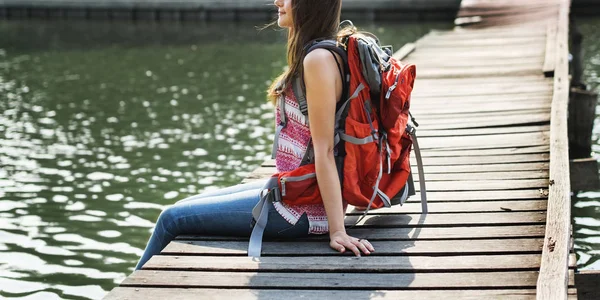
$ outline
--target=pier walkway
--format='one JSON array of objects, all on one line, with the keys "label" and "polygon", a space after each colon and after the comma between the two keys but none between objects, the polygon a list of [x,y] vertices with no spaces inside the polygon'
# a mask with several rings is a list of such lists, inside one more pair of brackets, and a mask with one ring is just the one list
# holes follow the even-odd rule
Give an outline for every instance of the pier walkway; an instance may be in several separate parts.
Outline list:
[{"label": "pier walkway", "polygon": [[[186,299],[205,298],[228,299],[523,299],[559,299],[576,298],[573,278],[575,262],[570,235],[570,194],[566,118],[569,93],[568,60],[568,16],[570,0],[463,0],[456,22],[463,25],[451,31],[433,32],[398,51],[395,56],[417,65],[417,79],[412,102],[412,111],[419,123],[419,142],[423,151],[429,202],[429,215],[420,214],[419,194],[402,207],[372,211],[358,226],[348,230],[352,235],[369,239],[377,251],[370,256],[359,258],[338,254],[329,248],[327,236],[291,241],[265,241],[262,258],[246,257],[247,238],[184,236],[173,242],[159,255],[152,258],[143,270],[134,273],[109,295],[107,299]],[[246,180],[266,177],[274,172],[273,162],[267,162]],[[346,220],[352,225],[362,213],[351,211]]]}]

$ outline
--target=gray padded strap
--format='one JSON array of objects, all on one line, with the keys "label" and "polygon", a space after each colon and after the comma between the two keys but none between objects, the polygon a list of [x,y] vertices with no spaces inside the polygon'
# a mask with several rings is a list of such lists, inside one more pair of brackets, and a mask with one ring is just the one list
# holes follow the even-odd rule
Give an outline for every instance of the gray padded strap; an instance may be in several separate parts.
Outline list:
[{"label": "gray padded strap", "polygon": [[391,157],[392,151],[389,145],[387,138],[385,140],[386,149],[387,163],[388,170],[388,174],[391,174],[391,167],[392,169],[391,162]]},{"label": "gray padded strap", "polygon": [[[285,96],[280,94],[277,104],[279,108],[279,114],[280,120],[283,124],[287,124],[287,118],[285,112],[286,112],[285,107]],[[284,126],[285,128],[285,125]]]},{"label": "gray padded strap", "polygon": [[339,134],[339,138],[347,142],[357,145],[362,145],[374,142],[376,141],[373,136],[369,136],[364,138],[357,138],[340,132]]},{"label": "gray padded strap", "polygon": [[[248,251],[248,257],[261,257],[262,242],[264,231],[267,225],[269,208],[272,202],[279,192],[277,187],[278,185],[278,177],[271,177],[265,184],[259,201],[252,211],[253,217],[256,222],[252,231],[249,242]],[[266,189],[269,191],[265,193]]]},{"label": "gray padded strap", "polygon": [[[380,156],[380,160],[379,165],[380,169],[379,172],[378,177],[375,184],[373,193],[369,203],[365,211],[358,221],[357,221],[355,225],[356,225],[366,217],[378,193],[379,189],[379,184],[383,174],[383,164],[381,154]],[[386,207],[390,207],[387,204]]]},{"label": "gray padded strap", "polygon": [[413,131],[411,135],[413,139],[413,144],[416,156],[419,175],[419,179],[421,199],[422,211],[425,214],[429,213],[428,212],[426,192],[426,187],[424,173],[424,169],[420,150],[415,132]]},{"label": "gray padded strap", "polygon": [[304,116],[308,116],[307,103],[306,97],[305,94],[305,89],[303,85],[302,79],[298,76],[295,76],[297,77],[293,80],[292,89],[293,91],[299,106],[299,110],[301,111]]},{"label": "gray padded strap", "polygon": [[386,207],[388,207],[392,205],[391,203],[391,199],[382,191],[378,189],[377,192],[377,193],[379,196],[383,201]]},{"label": "gray padded strap", "polygon": [[360,92],[361,91],[365,88],[364,84],[361,83],[356,89],[352,95],[345,101],[336,114],[336,116],[335,120],[339,120],[340,119],[342,114],[346,107],[352,99],[357,98]]},{"label": "gray padded strap", "polygon": [[272,150],[272,154],[271,158],[274,159],[276,158],[276,153],[278,149],[279,139],[280,134],[281,130],[285,127],[282,125],[278,125],[276,129],[276,133],[275,133],[273,145]]},{"label": "gray padded strap", "polygon": [[336,132],[334,136],[334,147],[336,147],[339,143],[341,139],[340,136],[341,133],[340,132]]}]

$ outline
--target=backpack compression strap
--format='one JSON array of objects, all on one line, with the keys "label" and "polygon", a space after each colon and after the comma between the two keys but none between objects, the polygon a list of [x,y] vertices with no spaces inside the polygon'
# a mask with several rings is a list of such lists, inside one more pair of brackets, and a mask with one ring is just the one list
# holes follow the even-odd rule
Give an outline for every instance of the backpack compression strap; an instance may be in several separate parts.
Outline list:
[{"label": "backpack compression strap", "polygon": [[428,211],[426,192],[426,187],[424,173],[424,169],[420,149],[417,139],[416,132],[415,128],[409,124],[406,130],[411,136],[413,140],[413,144],[416,156],[419,175],[420,193],[421,197],[422,213],[427,215]]},{"label": "backpack compression strap", "polygon": [[254,225],[249,241],[248,252],[248,257],[260,257],[261,255],[262,243],[264,231],[267,225],[269,208],[272,204],[271,203],[276,201],[280,201],[280,192],[278,186],[278,177],[275,176],[270,178],[265,184],[262,189],[260,200],[253,209],[252,213],[253,217]]}]

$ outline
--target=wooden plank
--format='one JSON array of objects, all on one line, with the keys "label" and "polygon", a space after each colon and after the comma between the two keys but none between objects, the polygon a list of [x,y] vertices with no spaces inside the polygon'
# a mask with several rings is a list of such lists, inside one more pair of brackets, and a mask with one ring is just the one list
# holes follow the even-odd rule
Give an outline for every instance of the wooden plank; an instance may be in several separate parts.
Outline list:
[{"label": "wooden plank", "polygon": [[[505,112],[473,112],[447,115],[442,120],[439,116],[435,116],[423,115],[419,116],[419,120],[425,121],[438,120],[438,122],[447,124],[457,122],[465,122],[465,119],[470,118],[485,117],[489,119],[492,118],[505,118],[513,116],[523,117],[529,114],[538,113],[548,113],[551,112],[547,109],[526,109],[515,112],[511,111]],[[473,126],[476,127],[482,127],[480,126]]]},{"label": "wooden plank", "polygon": [[465,10],[461,9],[460,14],[459,12],[458,17],[462,18],[474,16],[484,17],[497,16],[501,16],[530,15],[532,11],[542,12],[553,11],[557,11],[554,3],[543,6],[541,5],[534,5],[527,7],[516,7],[512,6],[507,8],[501,9],[497,9],[481,8],[470,10]]},{"label": "wooden plank", "polygon": [[[387,228],[363,228],[359,227],[349,228],[347,230],[350,235],[368,239],[372,241],[403,240],[435,240],[474,239],[492,239],[521,238],[543,238],[545,229],[545,225],[517,225],[513,226],[469,226],[459,227],[455,226],[449,227],[421,227]],[[248,237],[215,236],[199,235],[180,235],[176,239],[184,240],[219,241],[243,241],[247,242]],[[329,237],[326,235],[315,235],[307,239],[313,241],[328,241]],[[305,239],[297,239],[300,241]]]},{"label": "wooden plank", "polygon": [[549,221],[546,228],[546,235],[539,278],[537,284],[537,299],[567,299],[567,282],[570,280],[567,267],[570,248],[571,205],[570,200],[570,178],[568,170],[569,166],[567,121],[569,92],[568,29],[570,0],[558,0],[561,6],[558,21],[554,83],[554,94],[552,102],[551,137],[550,141],[551,151],[550,174],[551,184],[549,190],[548,211]]},{"label": "wooden plank", "polygon": [[551,21],[547,26],[545,54],[544,61],[542,69],[546,77],[552,77],[554,74],[556,59],[557,23]]},{"label": "wooden plank", "polygon": [[[548,188],[549,183],[549,179],[521,179],[517,180],[485,180],[463,181],[437,181],[427,182],[426,188],[427,192],[432,191],[446,192],[455,191],[470,191],[513,190],[525,189]],[[420,192],[420,187],[416,183],[415,189]]]},{"label": "wooden plank", "polygon": [[[524,154],[506,155],[484,156],[457,156],[435,157],[430,156],[423,160],[424,165],[440,166],[445,165],[465,165],[488,164],[507,163],[530,162],[545,162],[549,161],[549,154],[541,153],[537,154]],[[412,157],[412,163],[416,164],[416,158]],[[472,154],[476,150],[471,150]],[[492,138],[496,136],[489,136]]]},{"label": "wooden plank", "polygon": [[[521,171],[526,171],[549,170],[549,163],[543,162],[535,162],[533,163],[498,164],[478,165],[462,165],[440,166],[425,166],[424,171],[427,174],[434,173],[443,174],[456,173],[489,172]],[[275,167],[275,163],[273,159],[268,159],[260,166],[265,167]],[[414,173],[418,173],[416,167],[412,172]]]},{"label": "wooden plank", "polygon": [[[435,181],[466,181],[491,180],[524,179],[548,179],[548,171],[540,170],[542,171],[520,172],[489,172],[485,173],[483,172],[465,173],[443,174],[425,174],[426,182]],[[415,178],[415,181],[418,182],[418,178]]]},{"label": "wooden plank", "polygon": [[[443,157],[466,156],[473,156],[471,157],[482,156],[507,155],[532,154],[549,154],[549,145],[542,145],[540,146],[518,147],[500,148],[486,149],[464,150],[431,150],[426,152],[422,152],[422,157]],[[472,131],[473,135],[485,135],[483,131],[475,130]],[[449,130],[445,132],[456,132],[467,131],[464,133],[469,133],[467,128],[462,130]],[[423,136],[426,131],[419,131],[418,134],[419,137]],[[539,132],[539,130],[533,130],[529,132]],[[426,137],[435,137],[435,135],[425,136]],[[502,132],[505,133],[515,133],[513,132]],[[436,132],[442,132],[441,130]],[[522,132],[528,132],[527,130]],[[489,134],[495,134],[494,132]]]},{"label": "wooden plank", "polygon": [[[445,203],[436,202],[428,204],[428,213],[446,213],[491,212],[520,211],[545,211],[546,207],[546,200],[529,200],[527,201],[510,201],[458,202],[443,202]],[[401,206],[393,206],[390,208],[371,209],[370,213],[384,214],[405,213],[421,213],[421,208],[420,199],[415,198],[412,202],[408,202]],[[349,206],[346,215],[362,215],[364,210],[355,209],[353,206]]]},{"label": "wooden plank", "polygon": [[[460,165],[451,165],[433,166],[425,165],[424,169],[426,180],[438,178],[432,181],[455,180],[490,180],[499,178],[501,179],[506,175],[498,174],[491,174],[487,179],[484,174],[481,178],[473,179],[474,174],[502,172],[506,172],[529,171],[539,171],[543,172],[548,170],[548,163],[543,162],[539,163],[516,163],[508,164],[504,163],[498,164]],[[269,167],[262,167],[254,171],[241,181],[244,183],[265,179],[276,173],[274,165]],[[412,171],[415,175],[415,180],[417,180],[416,175],[418,171],[416,164],[412,163]],[[545,179],[548,176],[535,176],[535,178]],[[514,179],[519,179],[515,177]]]},{"label": "wooden plank", "polygon": [[485,59],[461,60],[446,60],[439,58],[434,58],[429,61],[426,61],[422,59],[417,59],[407,58],[405,61],[421,66],[426,69],[435,68],[469,68],[478,67],[482,68],[485,67],[514,66],[541,67],[543,64],[543,59],[535,57],[531,58],[515,58],[503,60],[502,61]]},{"label": "wooden plank", "polygon": [[455,39],[476,39],[494,37],[500,38],[515,37],[529,37],[533,38],[546,35],[546,30],[536,26],[525,28],[528,30],[523,30],[523,25],[511,28],[505,27],[504,28],[496,27],[479,28],[476,30],[471,30],[459,27],[455,27],[454,30],[432,30],[429,34],[429,38],[454,40]]},{"label": "wooden plank", "polygon": [[494,103],[482,104],[477,106],[467,105],[459,105],[444,107],[437,105],[426,106],[424,105],[418,106],[410,111],[418,115],[419,114],[427,114],[428,116],[439,115],[443,115],[460,114],[482,112],[497,112],[516,111],[520,111],[524,109],[528,110],[549,109],[550,107],[550,103],[545,101],[538,101],[540,102],[518,103]]},{"label": "wooden plank", "polygon": [[[539,170],[537,171],[522,171],[490,172],[455,173],[441,173],[443,174],[436,173],[426,174],[426,182],[435,181],[467,181],[490,180],[523,179],[547,179],[549,172],[546,170]],[[268,168],[261,168],[255,169],[252,173],[248,175],[246,179],[250,180],[267,178],[276,173],[276,167],[270,167]],[[414,181],[418,181],[417,177]],[[415,175],[417,172],[415,169]]]},{"label": "wooden plank", "polygon": [[[478,254],[482,255],[493,254],[539,254],[541,250],[543,240],[539,238],[525,238],[521,239],[504,239],[500,241],[492,239],[456,240],[421,240],[371,241],[375,250],[372,256],[391,255],[457,255]],[[188,240],[174,240],[162,250],[161,255],[216,255],[220,256],[229,255],[247,256],[248,240],[240,241],[210,241]],[[271,256],[332,256],[341,257],[340,253],[330,248],[328,243],[321,240],[307,241],[300,241],[293,240],[283,242],[267,241],[263,242],[262,257]],[[346,252],[346,256],[354,257],[354,253]]]},{"label": "wooden plank", "polygon": [[[457,60],[460,59],[467,59],[471,58],[480,59],[487,59],[491,60],[496,59],[514,59],[518,58],[529,59],[538,59],[544,57],[544,51],[539,49],[524,49],[520,51],[508,51],[502,52],[501,50],[481,51],[460,51],[452,52],[437,50],[426,50],[420,49],[420,51],[411,54],[408,59],[425,59],[428,57],[436,56],[440,58],[453,59]],[[487,76],[491,76],[491,74],[486,74]],[[534,74],[525,74],[529,76]]]},{"label": "wooden plank", "polygon": [[510,147],[533,146],[543,145],[548,143],[549,136],[547,132],[538,132],[534,133],[522,133],[502,134],[475,136],[453,137],[443,137],[427,138],[427,137],[419,139],[419,144],[422,149],[441,149],[445,148],[472,149],[486,149],[498,147]]},{"label": "wooden plank", "polygon": [[412,53],[409,57],[423,57],[429,55],[434,55],[439,57],[454,58],[453,59],[474,57],[496,59],[522,57],[544,57],[544,47],[528,47],[528,45],[524,45],[519,47],[511,47],[510,51],[500,48],[478,48],[465,47],[459,51],[447,51],[449,50],[442,47],[430,48],[419,48],[419,51]]},{"label": "wooden plank", "polygon": [[538,75],[529,75],[514,77],[494,77],[492,76],[475,78],[468,81],[461,79],[444,78],[438,79],[420,79],[415,82],[415,87],[420,86],[431,86],[433,87],[442,85],[446,86],[450,85],[460,87],[465,87],[472,86],[481,89],[482,86],[486,85],[503,84],[512,83],[516,85],[523,84],[545,84],[552,87],[552,81],[549,79],[544,77],[542,73]]},{"label": "wooden plank", "polygon": [[[534,238],[543,237],[545,228],[544,225],[525,225],[503,226],[484,226],[471,226],[429,227],[385,228],[363,228],[359,227],[349,228],[347,230],[350,235],[373,240],[432,240],[473,239],[496,239],[519,238]],[[319,236],[324,240],[328,240],[329,236]]]},{"label": "wooden plank", "polygon": [[471,117],[453,120],[452,122],[445,120],[437,122],[434,120],[420,120],[418,124],[426,125],[427,128],[434,129],[451,129],[474,128],[497,126],[513,126],[531,124],[536,124],[549,122],[550,118],[549,112],[538,112],[534,113],[530,113],[522,115],[517,115],[495,118],[485,117]]},{"label": "wooden plank", "polygon": [[[550,102],[536,94],[536,98],[527,98],[517,99],[514,97],[521,97],[523,94],[508,98],[499,101],[495,99],[487,97],[477,97],[472,95],[477,91],[472,91],[474,92],[466,96],[456,99],[434,98],[430,98],[419,96],[417,101],[415,102],[416,106],[411,106],[411,111],[414,109],[433,110],[431,111],[439,112],[444,103],[447,107],[445,108],[455,108],[451,113],[461,113],[472,112],[470,111],[464,111],[475,103],[481,106],[483,110],[487,110],[494,111],[494,109],[500,109],[510,111],[523,109],[527,110],[538,109],[545,109]],[[502,106],[509,106],[509,107],[502,109]]]},{"label": "wooden plank", "polygon": [[[507,76],[514,75],[537,74],[539,71],[539,66],[535,65],[517,65],[513,66],[491,67],[483,67],[461,68],[460,69],[454,68],[449,68],[445,69],[439,68],[421,68],[419,72],[419,78],[442,78],[446,77],[453,78],[469,78],[481,76]],[[462,57],[453,57],[450,59],[459,59]],[[463,59],[468,59],[468,56],[464,55]]]},{"label": "wooden plank", "polygon": [[476,28],[480,27],[495,26],[500,26],[504,24],[523,24],[527,26],[545,26],[548,19],[556,15],[556,11],[552,10],[544,10],[540,11],[535,11],[528,14],[515,15],[505,16],[488,16],[481,22],[472,27]]},{"label": "wooden plank", "polygon": [[259,300],[304,299],[370,299],[375,298],[379,300],[420,299],[440,300],[455,299],[476,300],[480,299],[501,300],[516,300],[535,299],[535,289],[505,289],[467,290],[379,290],[372,289],[358,290],[337,290],[283,289],[228,289],[190,288],[172,288],[134,287],[118,287],[103,299],[108,300],[119,300],[132,299],[161,300],[165,299],[178,300],[197,299],[201,294],[203,299],[228,300]]},{"label": "wooden plank", "polygon": [[515,37],[505,37],[489,36],[485,38],[481,37],[477,38],[468,38],[460,37],[457,39],[447,39],[431,38],[419,40],[417,43],[418,48],[425,47],[436,48],[441,46],[444,47],[467,46],[466,47],[474,46],[495,47],[493,48],[515,46],[521,46],[525,44],[532,45],[544,45],[546,41],[545,37],[542,35],[534,35],[536,36],[522,37],[519,36]]},{"label": "wooden plank", "polygon": [[[494,200],[507,200],[530,199],[548,199],[548,189],[532,189],[530,190],[510,190],[488,191],[475,191],[453,192],[427,192],[428,202],[442,202],[465,201]],[[417,192],[413,199],[420,199],[420,194]]]},{"label": "wooden plank", "polygon": [[[465,172],[487,172],[510,171],[544,170],[548,169],[549,163],[542,163],[525,163],[503,164],[474,165],[462,165],[440,166],[425,166],[424,169],[425,174],[434,173],[444,173],[442,174]],[[413,170],[414,173],[418,173],[418,171],[415,167]]]},{"label": "wooden plank", "polygon": [[511,271],[538,270],[541,254],[519,254],[440,256],[377,256],[374,251],[369,257],[362,258],[343,256],[289,257],[271,257],[267,256],[258,258],[243,256],[183,256],[161,255],[155,256],[144,266],[143,270],[162,270],[240,272],[258,271],[263,272],[342,272],[347,273],[370,272],[393,272],[397,273],[474,271]]},{"label": "wooden plank", "polygon": [[408,43],[406,44],[396,52],[393,55],[394,58],[398,60],[402,60],[415,51],[416,47],[416,44],[414,43]]},{"label": "wooden plank", "polygon": [[348,226],[356,225],[374,227],[398,227],[419,225],[420,226],[437,226],[441,225],[448,226],[479,225],[528,225],[541,224],[546,221],[545,212],[513,212],[491,213],[463,213],[431,214],[426,215],[418,214],[383,214],[379,215],[375,212],[368,215],[361,221],[357,223],[361,216],[347,216],[344,223]]},{"label": "wooden plank", "polygon": [[392,273],[383,273],[376,276],[364,276],[364,274],[316,273],[282,273],[260,272],[209,272],[151,271],[140,270],[135,272],[122,282],[122,286],[144,286],[187,287],[254,288],[292,288],[327,289],[335,290],[384,288],[391,289],[416,289],[477,288],[533,288],[538,276],[538,272],[532,271],[504,272],[488,272],[460,273],[460,277],[455,273]]},{"label": "wooden plank", "polygon": [[528,102],[544,100],[545,96],[550,97],[552,93],[548,92],[542,92],[538,94],[513,94],[507,93],[499,95],[488,95],[485,91],[473,90],[470,94],[462,95],[454,95],[446,96],[439,94],[431,94],[425,95],[413,94],[414,99],[411,102],[411,108],[425,108],[435,106],[448,105],[476,105],[494,103],[511,103],[516,101],[521,102]]},{"label": "wooden plank", "polygon": [[[460,84],[460,82],[454,82],[441,79],[425,79],[421,81],[415,81],[413,95],[435,95],[458,96],[467,96],[475,94],[479,94],[495,96],[510,95],[535,94],[552,92],[552,82],[547,79],[544,82],[539,79],[526,77],[524,80],[527,85],[521,85],[517,82],[513,81],[506,81],[492,82],[484,80],[470,84]],[[539,100],[545,100],[551,102],[545,96]],[[442,88],[444,89],[431,89],[434,87]],[[520,76],[515,78],[522,78]]]}]

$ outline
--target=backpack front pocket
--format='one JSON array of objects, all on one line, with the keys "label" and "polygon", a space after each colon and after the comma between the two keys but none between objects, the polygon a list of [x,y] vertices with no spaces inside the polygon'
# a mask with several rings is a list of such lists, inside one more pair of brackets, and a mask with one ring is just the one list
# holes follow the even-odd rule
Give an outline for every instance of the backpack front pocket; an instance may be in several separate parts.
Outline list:
[{"label": "backpack front pocket", "polygon": [[281,198],[283,202],[290,205],[311,204],[315,204],[322,203],[322,199],[320,193],[316,177],[315,164],[308,164],[288,172],[283,172],[278,174],[278,185],[281,194]]},{"label": "backpack front pocket", "polygon": [[363,195],[372,195],[380,170],[380,154],[378,148],[378,132],[373,129],[378,127],[377,120],[373,120],[373,125],[358,122],[350,118],[346,118],[346,133],[341,137],[345,143],[346,157],[344,163],[344,198],[350,202],[355,203],[365,202],[365,206],[370,201]]}]

